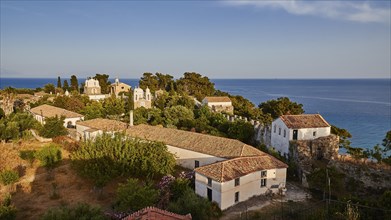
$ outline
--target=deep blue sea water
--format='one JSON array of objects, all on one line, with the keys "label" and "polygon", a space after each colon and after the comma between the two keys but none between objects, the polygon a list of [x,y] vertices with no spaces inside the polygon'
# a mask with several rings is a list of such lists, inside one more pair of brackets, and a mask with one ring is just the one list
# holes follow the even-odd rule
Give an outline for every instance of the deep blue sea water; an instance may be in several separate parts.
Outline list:
[{"label": "deep blue sea water", "polygon": [[[391,129],[391,79],[343,79],[323,80],[301,79],[299,80],[289,79],[214,79],[215,88],[236,95],[241,95],[253,102],[256,105],[262,102],[284,96],[288,97],[292,100],[303,104],[306,113],[320,113],[329,123],[348,130],[353,135],[352,142],[352,146],[366,148],[370,148],[377,144],[380,144],[387,131]],[[9,86],[20,88],[32,88],[41,87],[47,83],[52,83],[56,85],[57,79],[22,79],[0,78],[0,89]],[[120,79],[133,87],[138,85],[138,79]],[[85,79],[79,79],[80,83]]]}]

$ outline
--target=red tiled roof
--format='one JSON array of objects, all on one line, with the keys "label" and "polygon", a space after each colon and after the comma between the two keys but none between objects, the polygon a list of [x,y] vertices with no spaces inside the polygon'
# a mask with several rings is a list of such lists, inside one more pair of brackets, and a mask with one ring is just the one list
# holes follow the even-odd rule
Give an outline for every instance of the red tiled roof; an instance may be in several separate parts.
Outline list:
[{"label": "red tiled roof", "polygon": [[279,168],[286,168],[289,166],[272,156],[267,154],[266,154],[262,156],[240,157],[203,166],[195,169],[195,173],[196,172],[212,179],[218,182],[224,182],[241,177],[254,172],[264,170]]},{"label": "red tiled roof", "polygon": [[127,128],[127,124],[123,122],[115,120],[106,119],[100,118],[95,118],[97,119],[93,119],[84,121],[80,121],[76,122],[76,125],[80,125],[88,127],[92,129],[100,130],[105,131],[122,131],[126,129]]},{"label": "red tiled roof", "polygon": [[157,207],[147,207],[145,208],[140,210],[122,219],[123,220],[191,220],[192,218],[191,214],[183,215],[181,215],[164,210],[156,208]]},{"label": "red tiled roof", "polygon": [[165,143],[165,144],[180,148],[223,158],[231,158],[245,156],[265,155],[265,153],[257,149],[238,140],[220,137],[181,130],[141,124],[126,129],[126,132],[129,136],[152,141],[157,141]]},{"label": "red tiled roof", "polygon": [[300,115],[284,115],[280,116],[280,119],[285,123],[287,127],[292,129],[309,128],[311,128],[330,127],[330,125],[325,121],[321,115],[317,114],[304,114]]},{"label": "red tiled roof", "polygon": [[45,104],[44,104],[31,109],[30,112],[31,112],[37,115],[43,115],[43,117],[54,117],[57,115],[58,117],[63,116],[64,116],[67,118],[73,118],[84,117],[81,114],[64,109],[49,105]]},{"label": "red tiled roof", "polygon": [[231,102],[230,98],[226,96],[220,96],[222,97],[216,96],[212,97],[210,96],[208,97],[203,98],[206,99],[207,102]]}]

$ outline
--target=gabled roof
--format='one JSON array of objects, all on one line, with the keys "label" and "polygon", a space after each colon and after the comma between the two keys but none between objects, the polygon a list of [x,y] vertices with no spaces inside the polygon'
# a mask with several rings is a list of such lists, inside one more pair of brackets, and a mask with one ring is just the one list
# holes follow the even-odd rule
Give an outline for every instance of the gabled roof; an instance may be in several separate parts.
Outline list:
[{"label": "gabled roof", "polygon": [[264,170],[279,168],[287,168],[288,166],[284,163],[272,156],[267,154],[262,156],[242,157],[232,159],[215,163],[197,168],[194,171],[212,179],[218,182],[224,182],[241,177],[254,172]]},{"label": "gabled roof", "polygon": [[227,96],[208,96],[204,98],[207,102],[231,102],[230,98]]},{"label": "gabled roof", "polygon": [[284,122],[287,127],[291,129],[310,128],[330,127],[330,126],[326,120],[319,114],[303,114],[299,115],[284,115],[280,116],[280,119]]},{"label": "gabled roof", "polygon": [[139,124],[141,125],[134,126],[127,129],[126,132],[129,136],[154,141],[164,142],[165,144],[180,148],[223,158],[231,158],[245,156],[263,155],[267,154],[238,140],[214,136],[192,132],[162,127]]},{"label": "gabled roof", "polygon": [[60,116],[64,116],[67,118],[71,118],[84,117],[81,114],[74,112],[61,108],[45,104],[34,108],[33,108],[29,111],[37,115],[43,115],[43,117],[55,117],[56,115],[60,117]]},{"label": "gabled roof", "polygon": [[157,207],[147,207],[145,208],[140,210],[122,219],[123,220],[157,220],[161,219],[168,220],[191,220],[192,218],[191,214],[183,215],[181,215],[164,210],[156,208]]},{"label": "gabled roof", "polygon": [[122,131],[126,129],[127,128],[127,124],[123,122],[115,120],[106,119],[100,118],[95,118],[97,119],[93,119],[84,121],[80,121],[76,122],[76,125],[80,125],[88,127],[91,129],[101,130],[104,131]]}]

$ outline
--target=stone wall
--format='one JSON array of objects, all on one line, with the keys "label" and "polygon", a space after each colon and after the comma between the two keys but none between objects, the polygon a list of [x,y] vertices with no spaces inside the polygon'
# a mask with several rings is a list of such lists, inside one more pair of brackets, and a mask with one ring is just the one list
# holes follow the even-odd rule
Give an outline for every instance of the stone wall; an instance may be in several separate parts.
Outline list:
[{"label": "stone wall", "polygon": [[297,172],[302,182],[303,186],[308,187],[307,179],[306,176],[311,173],[313,169],[312,165],[314,160],[324,160],[322,159],[330,160],[334,160],[338,158],[339,144],[339,137],[333,134],[326,137],[320,137],[316,139],[312,140],[306,140],[290,141],[290,160],[296,164],[298,169]]}]

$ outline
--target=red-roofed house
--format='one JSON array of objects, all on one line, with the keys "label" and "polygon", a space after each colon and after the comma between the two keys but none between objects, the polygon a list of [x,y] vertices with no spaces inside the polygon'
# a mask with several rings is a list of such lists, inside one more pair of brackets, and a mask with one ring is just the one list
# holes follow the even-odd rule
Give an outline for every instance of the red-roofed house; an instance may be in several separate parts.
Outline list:
[{"label": "red-roofed house", "polygon": [[287,165],[273,157],[266,154],[261,156],[241,157],[215,163],[201,167],[195,169],[195,190],[198,195],[208,198],[209,200],[217,202],[219,206],[222,210],[226,209],[236,204],[236,203],[244,201],[254,196],[268,193],[277,193],[285,190],[286,174]]},{"label": "red-roofed house", "polygon": [[331,127],[327,121],[319,114],[303,114],[301,115],[283,115],[278,118],[272,122],[271,145],[273,147],[282,155],[289,154],[289,142],[293,140],[312,140],[321,137],[329,136]]}]

